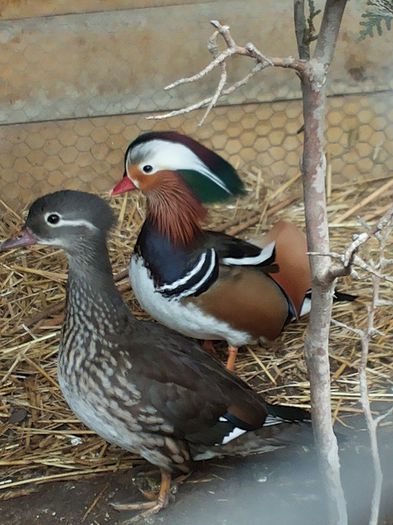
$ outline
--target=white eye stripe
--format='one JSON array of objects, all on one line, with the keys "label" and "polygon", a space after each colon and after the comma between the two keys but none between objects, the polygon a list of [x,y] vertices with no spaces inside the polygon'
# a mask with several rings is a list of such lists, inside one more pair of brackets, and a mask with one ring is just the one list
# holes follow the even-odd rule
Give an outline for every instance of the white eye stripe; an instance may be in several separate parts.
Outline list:
[{"label": "white eye stripe", "polygon": [[[61,215],[55,212],[47,212],[45,215],[45,219],[48,225],[55,228],[65,226],[84,226],[92,230],[97,230],[98,228],[94,225],[88,221],[83,219],[71,220],[73,219],[65,219],[61,217]],[[59,217],[59,221],[56,223],[51,223],[47,220],[50,215],[56,215]]]},{"label": "white eye stripe", "polygon": [[203,161],[191,150],[182,144],[158,139],[145,143],[139,144],[130,151],[127,158],[127,165],[137,163],[142,172],[144,165],[151,165],[153,169],[148,173],[143,173],[146,175],[152,175],[158,171],[163,170],[191,170],[200,172],[229,194],[231,193],[223,181],[213,173]]},{"label": "white eye stripe", "polygon": [[98,228],[94,225],[88,221],[86,220],[81,219],[77,220],[73,220],[61,219],[62,225],[77,226],[84,226],[92,230],[98,230]]}]

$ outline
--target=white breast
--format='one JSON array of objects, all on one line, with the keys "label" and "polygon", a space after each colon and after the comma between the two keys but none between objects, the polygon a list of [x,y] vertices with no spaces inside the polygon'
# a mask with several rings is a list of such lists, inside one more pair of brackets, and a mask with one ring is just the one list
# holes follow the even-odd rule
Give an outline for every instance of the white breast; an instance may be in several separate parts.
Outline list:
[{"label": "white breast", "polygon": [[205,313],[195,305],[173,298],[165,298],[160,293],[155,290],[153,281],[150,276],[148,271],[145,266],[141,257],[133,255],[131,261],[129,270],[131,284],[135,295],[144,310],[148,312],[152,317],[164,325],[186,336],[198,339],[209,340],[225,340],[230,344],[237,347],[251,342],[250,336],[245,332],[232,329],[228,323],[218,320],[212,316]]}]

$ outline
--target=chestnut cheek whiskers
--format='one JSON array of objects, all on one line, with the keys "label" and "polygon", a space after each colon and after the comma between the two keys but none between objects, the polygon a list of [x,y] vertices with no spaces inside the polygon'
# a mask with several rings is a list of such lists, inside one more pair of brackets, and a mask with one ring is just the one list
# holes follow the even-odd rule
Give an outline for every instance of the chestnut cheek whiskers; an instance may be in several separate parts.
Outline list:
[{"label": "chestnut cheek whiskers", "polygon": [[201,229],[200,223],[205,217],[207,212],[201,203],[176,173],[170,172],[161,172],[159,177],[153,184],[149,184],[150,188],[143,191],[146,193],[148,206],[148,215],[157,225],[160,232],[169,236],[173,243],[187,245],[200,233]]}]

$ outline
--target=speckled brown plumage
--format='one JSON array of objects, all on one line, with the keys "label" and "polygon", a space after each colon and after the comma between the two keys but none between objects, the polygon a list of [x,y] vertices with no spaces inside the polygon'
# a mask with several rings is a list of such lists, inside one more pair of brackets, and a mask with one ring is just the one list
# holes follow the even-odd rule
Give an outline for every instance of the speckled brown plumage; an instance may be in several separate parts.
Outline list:
[{"label": "speckled brown plumage", "polygon": [[136,321],[123,301],[114,283],[106,245],[106,235],[114,221],[110,207],[95,195],[64,190],[37,200],[32,206],[22,233],[18,238],[3,243],[1,250],[36,243],[53,245],[66,251],[69,263],[66,315],[59,354],[58,378],[61,389],[72,410],[86,425],[110,442],[141,456],[161,469],[162,483],[158,502],[141,504],[146,515],[156,512],[167,504],[171,473],[175,470],[190,472],[193,461],[218,455],[269,450],[292,441],[288,428],[293,428],[294,440],[309,440],[311,435],[308,430],[303,434],[303,425],[292,424],[308,417],[302,409],[269,405],[245,383],[230,373],[193,342],[166,328],[151,322]]}]

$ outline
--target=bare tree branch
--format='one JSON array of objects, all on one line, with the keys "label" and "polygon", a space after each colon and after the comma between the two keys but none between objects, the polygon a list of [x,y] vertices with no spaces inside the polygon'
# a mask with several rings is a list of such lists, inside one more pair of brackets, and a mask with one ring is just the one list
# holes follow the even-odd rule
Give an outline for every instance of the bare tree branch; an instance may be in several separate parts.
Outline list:
[{"label": "bare tree branch", "polygon": [[[146,119],[161,120],[180,115],[188,113],[201,108],[205,106],[211,102],[214,97],[212,96],[201,100],[198,102],[184,108],[178,109],[164,114],[147,116]],[[229,95],[230,94],[242,86],[247,84],[252,77],[258,72],[265,68],[261,63],[257,63],[247,75],[242,79],[236,82],[226,89],[222,89],[221,96]],[[201,126],[201,122],[197,125]]]},{"label": "bare tree branch", "polygon": [[380,272],[371,265],[356,255],[354,255],[349,266],[347,267],[348,271],[346,272],[343,271],[345,255],[334,252],[325,253],[319,252],[307,252],[309,256],[328,257],[334,260],[340,261],[341,264],[335,266],[331,266],[331,274],[337,276],[343,276],[348,275],[355,279],[359,279],[358,275],[354,268],[354,267],[358,267],[380,278],[381,280],[393,283],[393,278]]},{"label": "bare tree branch", "polygon": [[378,425],[385,419],[391,415],[393,414],[393,405],[389,410],[382,414],[381,414],[374,419],[375,423]]},{"label": "bare tree branch", "polygon": [[344,255],[341,259],[342,265],[340,266],[331,266],[329,272],[332,279],[340,276],[349,275],[353,266],[357,265],[365,269],[380,279],[390,281],[392,279],[377,272],[378,268],[375,268],[368,264],[358,257],[356,255],[360,247],[372,237],[374,236],[378,238],[385,229],[389,227],[393,220],[393,205],[379,221],[371,231],[369,228],[369,232],[364,232],[356,235],[353,241],[346,251]]},{"label": "bare tree branch", "polygon": [[393,412],[393,407],[383,414],[373,418],[370,404],[367,377],[367,365],[370,341],[378,332],[375,327],[375,315],[377,307],[384,303],[379,298],[380,283],[385,276],[381,274],[389,261],[385,257],[385,248],[387,237],[393,232],[393,206],[378,222],[370,232],[360,234],[345,252],[344,261],[353,258],[353,254],[358,248],[372,237],[376,238],[379,244],[378,262],[374,263],[368,263],[366,268],[372,275],[372,299],[367,311],[367,325],[364,330],[352,327],[338,321],[332,320],[332,323],[354,333],[360,338],[361,350],[361,356],[359,370],[360,399],[366,422],[369,435],[374,474],[374,485],[372,497],[369,525],[377,525],[381,500],[383,476],[378,446],[377,431],[378,425]]},{"label": "bare tree branch", "polygon": [[[151,115],[145,118],[150,119],[160,120],[187,113],[203,107],[208,106],[206,111],[198,126],[202,125],[211,110],[220,98],[230,94],[240,87],[244,85],[257,73],[268,67],[277,67],[293,69],[299,74],[303,73],[305,64],[304,61],[291,57],[282,58],[276,57],[268,57],[258,50],[253,43],[248,43],[244,46],[239,46],[235,41],[231,35],[229,26],[223,25],[217,20],[212,20],[211,23],[216,29],[209,39],[208,48],[215,58],[204,68],[200,71],[192,76],[179,79],[164,88],[166,90],[172,89],[180,85],[197,81],[201,79],[218,67],[221,67],[221,76],[216,90],[214,95],[201,100],[189,106],[159,115]],[[227,82],[226,61],[234,55],[241,55],[254,59],[256,63],[248,74],[242,79],[225,88]],[[217,38],[220,34],[226,46],[223,51],[218,52]]]},{"label": "bare tree branch", "polygon": [[[382,482],[376,431],[378,424],[392,412],[393,408],[386,413],[373,419],[369,402],[366,370],[369,344],[371,339],[377,332],[374,326],[375,308],[387,302],[379,299],[379,287],[382,280],[393,282],[382,270],[393,261],[384,257],[384,243],[386,239],[386,232],[392,230],[393,216],[393,206],[382,218],[373,230],[368,230],[356,236],[343,254],[330,253],[325,189],[326,159],[324,152],[326,87],[327,72],[333,57],[339,29],[347,0],[326,0],[319,36],[315,37],[314,18],[320,13],[315,8],[313,0],[307,0],[309,17],[305,13],[305,0],[294,0],[294,13],[296,37],[300,59],[271,57],[266,56],[252,43],[241,46],[236,43],[228,27],[215,20],[211,22],[215,30],[209,40],[208,48],[213,56],[212,61],[197,74],[177,80],[164,89],[171,89],[180,85],[198,81],[216,69],[222,70],[214,94],[184,108],[146,118],[163,119],[207,107],[199,126],[203,123],[211,110],[222,96],[226,96],[243,86],[256,74],[269,67],[280,67],[294,70],[302,81],[304,126],[303,180],[307,236],[313,282],[310,318],[305,344],[305,355],[310,378],[313,427],[329,504],[329,525],[347,525],[346,504],[340,478],[340,467],[337,442],[332,429],[330,391],[330,373],[328,347],[332,300],[336,278],[345,275],[357,276],[354,267],[359,267],[371,273],[373,282],[373,298],[368,313],[367,330],[359,330],[333,320],[333,324],[352,331],[360,338],[362,350],[359,377],[362,404],[369,432],[376,481],[373,495],[370,525],[377,525]],[[245,77],[228,86],[227,63],[235,54],[253,59],[254,64]],[[359,248],[372,237],[377,238],[380,243],[379,259],[376,263],[364,261],[358,254]],[[391,180],[377,192],[363,200],[340,218],[342,220],[362,207],[392,184]],[[316,39],[315,53],[311,57],[310,44]],[[219,50],[219,38],[225,44],[224,50]]]},{"label": "bare tree branch", "polygon": [[[213,43],[220,35],[225,45],[224,50],[218,53],[206,67],[196,74],[179,80],[171,84],[167,89],[199,80],[215,69],[221,66],[221,78],[214,95],[185,108],[175,110],[169,113],[148,118],[164,118],[185,113],[209,105],[203,119],[220,97],[228,94],[247,82],[254,74],[268,67],[282,67],[294,70],[302,81],[304,123],[303,181],[305,201],[308,248],[310,252],[330,253],[326,205],[325,186],[326,158],[324,152],[326,86],[327,71],[333,55],[346,0],[327,0],[314,56],[307,61],[291,57],[284,58],[266,57],[252,42],[240,47],[232,37],[228,26],[222,25],[217,21],[212,21],[215,31],[212,36]],[[308,331],[305,344],[305,353],[311,384],[311,399],[313,426],[320,457],[321,471],[324,478],[329,505],[329,525],[347,525],[346,504],[340,478],[340,468],[337,443],[332,427],[330,393],[330,374],[328,348],[329,333],[335,276],[329,273],[331,262],[327,256],[313,256],[310,262],[313,279],[312,306]],[[221,65],[236,54],[255,60],[254,67],[245,78],[227,87],[227,80]],[[298,45],[308,44],[315,39],[313,20],[317,13],[312,0],[308,0],[310,15],[308,19],[308,38],[305,39],[304,16],[304,2],[295,1],[298,10],[294,20],[302,26],[296,27]],[[354,260],[356,250],[354,246],[352,255],[348,254],[345,260]],[[303,18],[299,15],[303,9]]]},{"label": "bare tree branch", "polygon": [[330,64],[334,54],[338,33],[346,4],[346,0],[327,0],[325,6],[324,12],[318,37],[315,51],[314,58],[320,62],[327,68]]},{"label": "bare tree branch", "polygon": [[355,334],[359,337],[363,334],[362,330],[358,329],[339,321],[335,319],[331,319],[331,324],[339,327],[349,331]]},{"label": "bare tree branch", "polygon": [[338,266],[338,265],[335,266],[331,265],[329,269],[329,273],[331,280],[341,276],[353,275],[353,267],[355,264],[355,260],[357,252],[362,244],[363,244],[367,241],[369,237],[367,233],[363,233],[358,235],[354,236],[354,239],[350,246],[346,249],[345,253],[341,256],[339,258],[342,264]]},{"label": "bare tree branch", "polygon": [[[313,252],[319,251],[326,253],[330,252],[325,185],[326,159],[324,154],[326,99],[326,80],[328,67],[333,55],[343,14],[347,0],[327,0],[315,51],[314,57],[306,63],[305,73],[301,76],[303,97],[304,135],[303,164],[303,181],[308,251]],[[347,514],[345,497],[341,483],[337,441],[332,429],[330,387],[329,336],[334,281],[329,273],[329,259],[322,257],[311,257],[310,262],[313,281],[312,288],[312,304],[309,323],[305,341],[305,355],[310,378],[311,405],[314,432],[319,451],[321,470],[324,475],[325,488],[328,496],[329,514],[329,525],[347,525]]]},{"label": "bare tree branch", "polygon": [[305,9],[304,0],[294,0],[294,9],[295,31],[296,37],[299,56],[301,59],[308,60],[310,57],[310,49],[309,45],[306,41],[306,26]]},{"label": "bare tree branch", "polygon": [[318,9],[315,9],[314,0],[307,0],[308,5],[309,15],[306,20],[305,9],[305,4],[304,0],[294,0],[294,14],[296,38],[299,55],[300,59],[309,60],[311,55],[310,52],[310,43],[318,38],[315,34],[314,19],[322,12]]},{"label": "bare tree branch", "polygon": [[[216,105],[217,101],[221,95],[225,85],[227,81],[227,74],[226,61],[220,63],[221,73],[220,80],[217,87],[216,91],[211,100],[207,108],[205,113],[199,123],[199,126],[202,126],[206,119],[212,108]],[[220,33],[216,30],[210,39],[209,38],[208,48],[211,53],[215,59],[219,54],[219,50],[217,42],[217,38]]]}]

